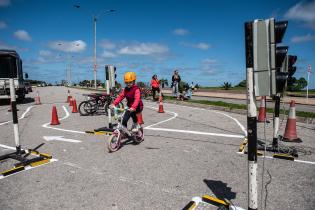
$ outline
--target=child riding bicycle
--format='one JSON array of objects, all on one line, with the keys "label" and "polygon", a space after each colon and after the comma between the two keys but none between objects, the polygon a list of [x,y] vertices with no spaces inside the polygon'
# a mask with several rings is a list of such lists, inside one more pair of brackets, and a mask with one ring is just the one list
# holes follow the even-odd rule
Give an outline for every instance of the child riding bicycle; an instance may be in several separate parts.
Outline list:
[{"label": "child riding bicycle", "polygon": [[141,93],[140,89],[135,83],[136,79],[136,75],[135,72],[126,72],[124,75],[124,81],[126,85],[126,86],[119,95],[116,99],[111,106],[112,107],[117,106],[125,97],[127,101],[127,105],[129,108],[126,112],[124,116],[121,124],[127,128],[127,124],[130,118],[131,117],[133,121],[132,132],[138,132],[140,126],[137,121],[137,115],[135,114],[141,113],[143,109],[143,103],[141,99]]}]

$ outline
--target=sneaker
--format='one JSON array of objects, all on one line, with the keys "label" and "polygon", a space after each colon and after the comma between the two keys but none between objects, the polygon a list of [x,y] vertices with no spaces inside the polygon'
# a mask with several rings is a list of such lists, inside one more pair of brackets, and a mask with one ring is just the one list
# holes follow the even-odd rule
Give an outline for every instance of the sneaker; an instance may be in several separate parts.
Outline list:
[{"label": "sneaker", "polygon": [[140,125],[138,123],[134,123],[131,130],[133,132],[138,132],[140,128]]}]

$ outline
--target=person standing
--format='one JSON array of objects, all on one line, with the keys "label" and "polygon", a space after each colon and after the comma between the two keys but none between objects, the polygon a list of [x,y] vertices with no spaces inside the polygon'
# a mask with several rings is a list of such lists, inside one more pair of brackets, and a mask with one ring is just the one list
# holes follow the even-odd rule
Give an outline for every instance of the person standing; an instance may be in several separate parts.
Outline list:
[{"label": "person standing", "polygon": [[158,100],[155,98],[156,94],[156,92],[160,93],[160,83],[157,77],[157,75],[153,75],[152,77],[151,84],[153,96],[153,101],[154,101]]},{"label": "person standing", "polygon": [[178,75],[178,70],[175,70],[173,76],[172,75],[172,80],[173,96],[174,96],[178,98],[179,96],[179,84],[181,80],[179,73]]}]

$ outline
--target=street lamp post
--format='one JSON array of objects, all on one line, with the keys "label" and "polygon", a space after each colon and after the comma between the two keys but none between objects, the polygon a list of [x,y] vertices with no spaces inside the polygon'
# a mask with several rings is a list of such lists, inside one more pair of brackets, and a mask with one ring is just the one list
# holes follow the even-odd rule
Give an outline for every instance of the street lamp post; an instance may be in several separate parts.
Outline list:
[{"label": "street lamp post", "polygon": [[[94,86],[96,90],[97,88],[97,81],[96,83],[97,77],[97,66],[96,49],[96,24],[97,20],[100,16],[102,14],[107,13],[111,13],[116,11],[117,10],[109,9],[111,10],[107,10],[99,12],[97,15],[93,14],[92,16],[93,20],[94,32],[94,48],[93,52],[94,50],[93,60],[94,66],[93,64],[94,80]],[[82,7],[79,5],[74,5],[74,7],[78,9]]]}]

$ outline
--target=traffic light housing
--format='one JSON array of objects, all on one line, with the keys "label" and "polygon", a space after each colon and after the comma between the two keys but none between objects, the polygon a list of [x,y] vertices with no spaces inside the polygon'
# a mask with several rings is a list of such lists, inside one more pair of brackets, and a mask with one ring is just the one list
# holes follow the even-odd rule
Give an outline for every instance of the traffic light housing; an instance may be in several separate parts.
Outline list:
[{"label": "traffic light housing", "polygon": [[285,90],[284,89],[287,79],[287,72],[286,68],[287,62],[287,58],[288,46],[277,46],[277,44],[281,43],[285,33],[288,23],[288,21],[282,21],[276,22],[274,18],[268,20],[270,20],[270,47],[271,57],[270,55],[271,65],[270,67],[271,71],[271,95],[276,95],[276,93],[281,93]]}]

